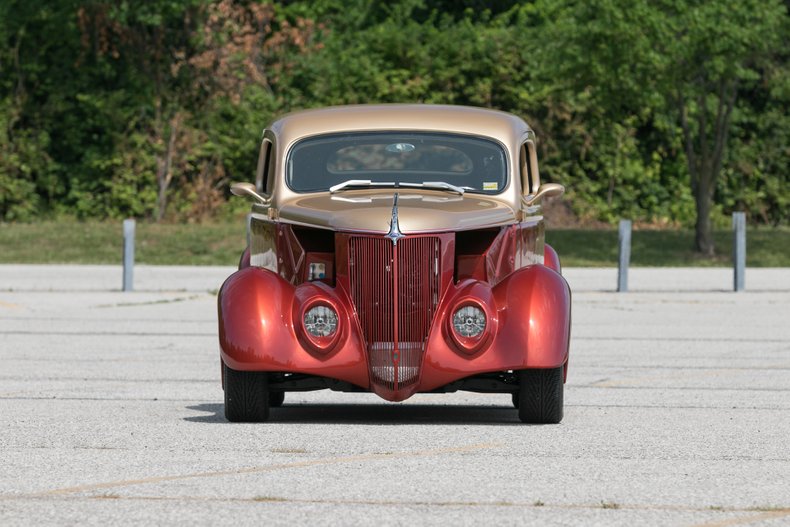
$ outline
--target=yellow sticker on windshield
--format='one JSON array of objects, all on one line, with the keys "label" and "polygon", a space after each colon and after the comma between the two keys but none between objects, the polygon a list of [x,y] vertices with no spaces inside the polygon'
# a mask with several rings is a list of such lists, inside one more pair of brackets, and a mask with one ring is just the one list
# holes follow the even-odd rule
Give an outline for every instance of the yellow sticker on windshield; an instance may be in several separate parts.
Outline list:
[{"label": "yellow sticker on windshield", "polygon": [[495,182],[484,182],[483,185],[483,190],[486,191],[493,190],[497,190],[498,186],[499,185]]}]

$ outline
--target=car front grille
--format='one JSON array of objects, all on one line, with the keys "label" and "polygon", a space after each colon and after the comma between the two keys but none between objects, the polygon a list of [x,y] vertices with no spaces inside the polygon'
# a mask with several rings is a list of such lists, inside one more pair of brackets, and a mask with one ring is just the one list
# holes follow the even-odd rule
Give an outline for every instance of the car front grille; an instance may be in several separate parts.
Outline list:
[{"label": "car front grille", "polygon": [[395,391],[418,382],[427,337],[440,296],[440,241],[438,237],[422,236],[401,238],[396,245],[387,237],[352,236],[349,242],[349,277],[353,301],[366,343],[372,382],[388,390]]}]

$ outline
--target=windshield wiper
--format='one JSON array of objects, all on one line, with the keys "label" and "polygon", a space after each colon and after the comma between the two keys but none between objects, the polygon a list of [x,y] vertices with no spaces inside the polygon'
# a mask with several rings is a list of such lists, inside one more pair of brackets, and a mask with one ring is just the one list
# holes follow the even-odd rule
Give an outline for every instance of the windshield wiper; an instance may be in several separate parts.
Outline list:
[{"label": "windshield wiper", "polygon": [[465,190],[475,190],[471,187],[462,187],[439,181],[433,182],[411,183],[413,182],[374,182],[370,180],[363,180],[351,179],[332,186],[328,189],[331,194],[353,187],[385,187],[398,188],[402,187],[409,188],[423,188],[435,190],[444,190],[456,193],[463,197]]},{"label": "windshield wiper", "polygon": [[439,181],[435,181],[433,182],[414,183],[402,182],[398,186],[417,188],[423,188],[439,190],[445,190],[457,193],[463,197],[465,190],[475,190],[471,187],[462,187]]},{"label": "windshield wiper", "polygon": [[328,189],[331,194],[352,187],[372,187],[376,186],[391,187],[397,187],[397,183],[393,182],[373,182],[370,180],[361,180],[351,179],[332,186]]}]

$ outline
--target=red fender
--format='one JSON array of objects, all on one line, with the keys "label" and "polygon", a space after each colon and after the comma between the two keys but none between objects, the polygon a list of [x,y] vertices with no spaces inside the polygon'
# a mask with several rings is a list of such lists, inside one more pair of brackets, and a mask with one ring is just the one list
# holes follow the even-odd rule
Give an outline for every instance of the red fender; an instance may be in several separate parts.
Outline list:
[{"label": "red fender", "polygon": [[243,252],[241,255],[239,262],[238,267],[239,270],[250,266],[250,251],[248,246]]},{"label": "red fender", "polygon": [[571,294],[568,284],[560,274],[545,266],[535,265],[514,273],[494,289],[494,295],[498,308],[507,307],[501,310],[499,339],[526,352],[520,367],[512,369],[531,368],[553,368],[561,366],[568,360],[571,320]]},{"label": "red fender", "polygon": [[[484,282],[467,281],[458,284],[457,289],[448,296],[437,316],[426,349],[420,391],[428,391],[476,373],[535,368],[555,368],[566,364],[569,354],[571,294],[567,283],[560,274],[543,265],[532,265],[516,271],[492,288]],[[490,343],[471,355],[467,355],[448,344],[446,327],[455,308],[464,298],[476,297],[487,307],[494,332]]]},{"label": "red fender", "polygon": [[558,254],[554,248],[548,244],[544,244],[544,265],[552,269],[558,273],[562,274],[560,260]]},{"label": "red fender", "polygon": [[[236,370],[305,373],[338,379],[366,388],[369,382],[363,347],[356,324],[351,317],[352,310],[335,290],[318,281],[294,286],[269,270],[253,267],[247,267],[231,275],[224,283],[218,296],[219,339],[221,356],[224,363]],[[338,337],[331,348],[324,352],[309,347],[301,333],[301,308],[318,299],[336,308],[339,320]]]}]

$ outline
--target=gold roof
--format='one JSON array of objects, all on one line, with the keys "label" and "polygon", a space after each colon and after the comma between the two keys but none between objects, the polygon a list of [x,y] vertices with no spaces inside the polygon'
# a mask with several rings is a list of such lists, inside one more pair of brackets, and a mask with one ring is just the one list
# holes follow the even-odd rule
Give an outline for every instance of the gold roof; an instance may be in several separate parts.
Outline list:
[{"label": "gold roof", "polygon": [[508,147],[521,141],[530,129],[522,119],[512,114],[495,110],[462,106],[410,104],[384,104],[380,105],[361,105],[341,106],[301,111],[289,114],[277,120],[269,127],[279,139],[281,148],[287,149],[289,145],[302,138],[313,135],[338,132],[403,130],[463,133],[485,136],[496,139]]}]

